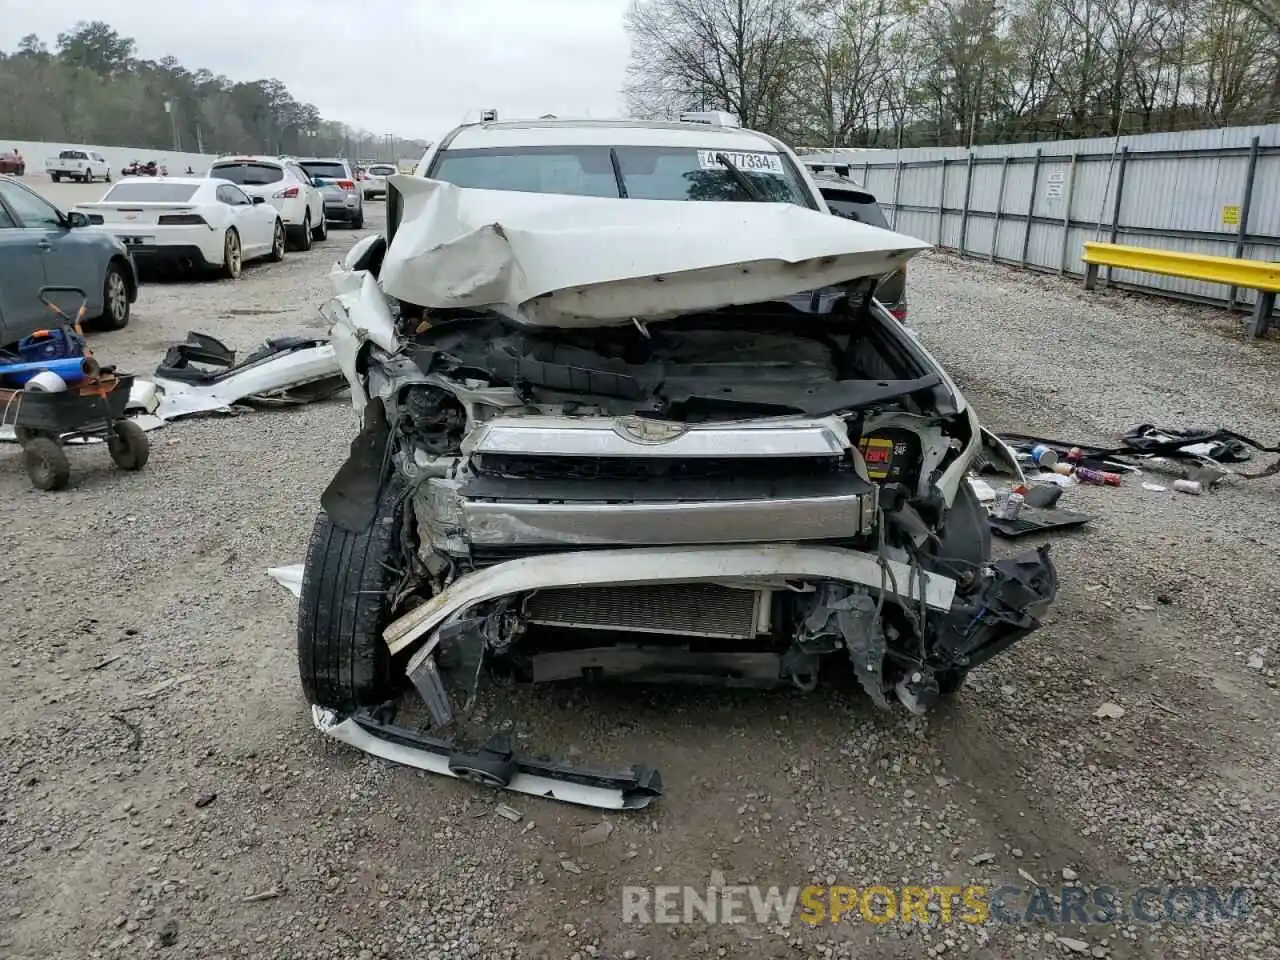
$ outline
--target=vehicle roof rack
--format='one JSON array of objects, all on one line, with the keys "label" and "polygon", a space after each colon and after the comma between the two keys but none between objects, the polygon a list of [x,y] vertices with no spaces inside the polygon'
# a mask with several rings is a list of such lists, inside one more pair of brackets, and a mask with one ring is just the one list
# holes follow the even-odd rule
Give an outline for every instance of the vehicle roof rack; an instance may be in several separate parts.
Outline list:
[{"label": "vehicle roof rack", "polygon": [[729,112],[715,110],[717,111],[690,111],[682,112],[679,116],[680,122],[698,123],[722,127],[741,127],[740,119],[735,115]]}]

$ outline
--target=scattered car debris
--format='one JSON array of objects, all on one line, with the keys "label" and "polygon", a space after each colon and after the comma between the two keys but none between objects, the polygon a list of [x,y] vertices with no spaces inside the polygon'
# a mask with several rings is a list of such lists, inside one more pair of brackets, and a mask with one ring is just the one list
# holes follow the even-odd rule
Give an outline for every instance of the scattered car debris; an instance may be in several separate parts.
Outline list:
[{"label": "scattered car debris", "polygon": [[468,752],[447,741],[424,737],[411,730],[382,722],[369,713],[360,711],[345,718],[326,708],[313,706],[313,721],[319,731],[370,754],[395,763],[491,787],[499,787],[519,793],[604,809],[641,809],[662,793],[661,777],[656,771],[639,765],[620,773],[595,772],[576,767],[522,759],[514,755],[508,735],[498,734],[478,751]]},{"label": "scattered car debris", "polygon": [[185,341],[170,348],[151,380],[135,380],[129,406],[166,421],[196,414],[228,411],[234,404],[295,405],[326,399],[344,391],[347,386],[331,345],[324,339],[289,337],[270,339],[238,363],[235,352],[214,337],[191,331]]},{"label": "scattered car debris", "polygon": [[195,800],[193,805],[197,808],[203,808],[208,806],[214,802],[218,796],[216,792],[209,792],[199,795]]},{"label": "scattered car debris", "polygon": [[272,887],[266,890],[246,895],[242,898],[242,902],[251,903],[262,902],[279,898],[283,895],[283,891],[276,887]]},{"label": "scattered car debris", "polygon": [[294,564],[287,566],[268,568],[267,573],[296,597],[300,597],[303,572],[303,564]]},{"label": "scattered car debris", "polygon": [[[333,397],[347,390],[347,381],[336,360],[332,346],[324,339],[289,337],[270,339],[238,363],[235,352],[210,335],[190,332],[185,342],[171,347],[151,378],[134,377],[125,411],[129,420],[147,433],[163,427],[168,421],[204,413],[231,413],[236,405],[287,406],[316,402]],[[11,425],[0,426],[0,442],[16,442],[16,432]],[[68,437],[67,443],[102,443],[101,437]]]},{"label": "scattered car debris", "polygon": [[584,847],[596,846],[607,841],[614,829],[612,822],[605,820],[583,832],[578,839],[579,846]]},{"label": "scattered car debris", "polygon": [[523,815],[517,810],[504,804],[498,804],[494,809],[494,813],[512,822],[519,822]]}]

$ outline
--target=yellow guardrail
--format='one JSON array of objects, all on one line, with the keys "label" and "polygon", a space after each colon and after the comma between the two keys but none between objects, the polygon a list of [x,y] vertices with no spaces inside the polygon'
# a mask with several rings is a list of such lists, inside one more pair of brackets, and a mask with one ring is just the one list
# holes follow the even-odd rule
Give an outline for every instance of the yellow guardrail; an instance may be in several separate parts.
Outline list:
[{"label": "yellow guardrail", "polygon": [[1250,328],[1251,336],[1262,336],[1270,324],[1276,295],[1280,290],[1280,263],[1197,254],[1179,251],[1138,247],[1102,242],[1084,242],[1082,259],[1086,265],[1085,288],[1092,291],[1096,286],[1099,267],[1103,266],[1158,274],[1255,290],[1258,294]]}]

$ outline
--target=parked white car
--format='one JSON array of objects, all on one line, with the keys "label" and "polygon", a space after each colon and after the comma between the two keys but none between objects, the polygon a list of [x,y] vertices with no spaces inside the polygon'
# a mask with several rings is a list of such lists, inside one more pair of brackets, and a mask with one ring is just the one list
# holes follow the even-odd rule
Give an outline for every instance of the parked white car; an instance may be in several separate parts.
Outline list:
[{"label": "parked white car", "polygon": [[227,278],[238,279],[245,261],[266,257],[278,263],[285,255],[285,227],[277,210],[263,199],[251,197],[235,183],[215,178],[163,178],[127,179],[112,186],[98,203],[81,203],[74,208],[122,241],[140,267],[165,265],[217,271]]},{"label": "parked white car", "polygon": [[56,183],[64,179],[89,183],[96,179],[110,181],[111,177],[108,161],[99,152],[77,149],[61,150],[57,157],[47,158],[45,165],[46,174]]},{"label": "parked white car", "polygon": [[386,179],[398,173],[398,169],[394,164],[378,162],[365,168],[365,175],[360,184],[364,198],[373,198],[386,197]]},{"label": "parked white car", "polygon": [[284,157],[252,156],[228,156],[217,159],[210,168],[208,177],[231,181],[252,197],[262,198],[279,212],[288,240],[296,249],[309,250],[313,241],[327,240],[328,233],[322,192],[296,160]]}]

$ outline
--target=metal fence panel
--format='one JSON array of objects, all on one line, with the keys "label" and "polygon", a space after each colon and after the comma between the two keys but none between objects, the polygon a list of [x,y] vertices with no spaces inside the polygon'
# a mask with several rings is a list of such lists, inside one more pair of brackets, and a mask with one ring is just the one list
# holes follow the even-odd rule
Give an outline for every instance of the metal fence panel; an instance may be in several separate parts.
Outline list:
[{"label": "metal fence panel", "polygon": [[[1262,260],[1280,260],[1280,124],[1263,126],[1152,134],[1115,138],[983,146],[971,152],[955,147],[854,152],[848,156],[852,173],[877,197],[897,230],[968,256],[992,259],[1047,271],[1083,275],[1082,244],[1091,239]],[[1254,292],[1130,271],[1107,271],[1114,282],[1165,294],[1246,307],[1254,301]]]}]

